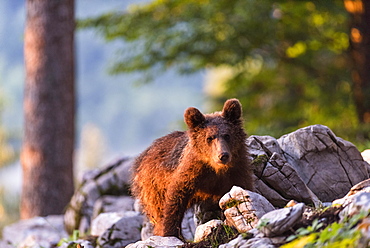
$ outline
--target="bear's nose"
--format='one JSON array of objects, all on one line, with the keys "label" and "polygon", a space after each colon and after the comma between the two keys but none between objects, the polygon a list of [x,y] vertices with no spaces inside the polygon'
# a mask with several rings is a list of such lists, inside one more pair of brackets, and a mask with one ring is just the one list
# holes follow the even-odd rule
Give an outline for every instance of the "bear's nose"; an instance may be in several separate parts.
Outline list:
[{"label": "bear's nose", "polygon": [[221,152],[223,153],[219,154],[219,156],[218,156],[220,161],[224,164],[226,164],[228,161],[230,157],[229,153],[225,152]]}]

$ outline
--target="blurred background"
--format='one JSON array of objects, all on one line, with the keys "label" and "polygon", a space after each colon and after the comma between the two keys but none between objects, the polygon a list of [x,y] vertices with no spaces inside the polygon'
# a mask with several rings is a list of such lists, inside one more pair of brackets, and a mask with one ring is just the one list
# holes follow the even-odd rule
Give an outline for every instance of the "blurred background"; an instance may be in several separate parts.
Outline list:
[{"label": "blurred background", "polygon": [[[157,138],[172,130],[183,129],[182,114],[188,106],[202,107],[204,101],[202,85],[205,73],[202,72],[187,76],[179,76],[173,70],[160,75],[150,84],[138,84],[136,75],[111,75],[108,70],[120,44],[111,43],[107,44],[102,37],[98,36],[94,30],[78,30],[75,37],[76,49],[76,82],[77,98],[75,170],[76,177],[81,175],[80,171],[102,166],[118,157],[137,154]],[[22,142],[23,110],[24,68],[23,45],[25,14],[25,4],[23,0],[0,1],[0,138],[0,224],[4,225],[17,219],[19,215],[18,208],[21,186],[21,168],[19,157]],[[119,9],[123,10],[130,4],[144,1],[111,0],[105,1],[76,0],[76,17],[81,18],[98,15],[108,11]]]},{"label": "blurred background", "polygon": [[[298,128],[313,124],[327,125],[339,136],[354,143],[360,151],[370,147],[369,131],[370,115],[370,75],[367,79],[361,69],[370,70],[370,61],[364,58],[363,42],[369,40],[362,31],[365,14],[370,15],[361,0],[316,1],[228,0],[176,0],[168,1],[130,0],[76,0],[76,17],[79,21],[75,36],[76,54],[76,80],[77,108],[74,170],[77,182],[84,170],[100,167],[118,157],[136,155],[157,138],[175,130],[184,130],[183,113],[188,106],[194,106],[205,112],[220,110],[225,100],[234,97],[239,98],[243,105],[246,129],[249,134],[273,136],[277,138]],[[19,160],[23,131],[23,93],[25,76],[23,49],[25,17],[25,4],[23,0],[5,0],[0,3],[0,227],[18,219],[21,182],[21,168]]]}]

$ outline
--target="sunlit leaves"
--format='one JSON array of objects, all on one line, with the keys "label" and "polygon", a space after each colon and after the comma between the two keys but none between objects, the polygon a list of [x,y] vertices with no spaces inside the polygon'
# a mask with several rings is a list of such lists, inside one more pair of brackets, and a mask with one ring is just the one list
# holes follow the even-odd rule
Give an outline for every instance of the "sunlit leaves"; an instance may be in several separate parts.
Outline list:
[{"label": "sunlit leaves", "polygon": [[286,55],[290,58],[295,58],[299,56],[300,55],[305,53],[307,49],[307,47],[306,43],[299,41],[292,46],[288,47],[286,51]]},{"label": "sunlit leaves", "polygon": [[0,168],[3,166],[7,165],[15,160],[16,153],[14,147],[10,144],[9,139],[10,141],[10,135],[1,124],[1,117],[2,111],[5,105],[4,100],[4,95],[0,94]]},{"label": "sunlit leaves", "polygon": [[88,19],[80,22],[80,27],[96,27],[108,40],[117,39],[123,39],[127,41],[135,41],[129,48],[125,49],[114,68],[114,72],[126,72],[156,68],[166,69],[172,66],[177,66],[181,72],[192,72],[208,66],[217,66],[223,64],[235,65],[242,62],[250,51],[259,47],[265,41],[270,41],[274,34],[274,27],[266,24],[266,17],[270,19],[272,7],[264,1],[251,1],[246,2],[233,0],[201,1],[162,0],[164,1],[154,1],[148,4],[132,7],[126,12],[112,13],[93,19]]},{"label": "sunlit leaves", "polygon": [[360,213],[341,222],[335,222],[322,229],[322,225],[320,226],[321,223],[317,220],[313,221],[312,225],[305,228],[301,228],[295,231],[295,234],[287,238],[288,243],[282,246],[284,248],[319,248],[317,247],[324,248],[329,248],[353,247],[351,248],[360,247],[365,247],[366,245],[362,243],[361,237],[362,237],[360,229],[362,224],[358,225],[362,221],[367,219],[365,213]]},{"label": "sunlit leaves", "polygon": [[0,127],[0,167],[1,167],[10,163],[14,161],[15,157],[16,154],[14,149],[8,142],[9,135],[5,131],[3,127]]},{"label": "sunlit leaves", "polygon": [[190,73],[204,68],[211,69],[211,82],[207,84],[206,89],[217,103],[222,104],[226,98],[235,97],[240,99],[246,112],[246,126],[250,133],[261,134],[280,135],[306,125],[320,123],[328,126],[334,130],[352,128],[358,124],[349,90],[349,59],[345,56],[349,45],[347,30],[348,17],[342,0],[321,1],[249,0],[157,0],[141,5],[132,6],[129,10],[110,14],[80,22],[81,27],[95,27],[109,40],[122,40],[126,42],[112,69],[114,73],[142,71],[151,77],[173,66],[181,73]]}]

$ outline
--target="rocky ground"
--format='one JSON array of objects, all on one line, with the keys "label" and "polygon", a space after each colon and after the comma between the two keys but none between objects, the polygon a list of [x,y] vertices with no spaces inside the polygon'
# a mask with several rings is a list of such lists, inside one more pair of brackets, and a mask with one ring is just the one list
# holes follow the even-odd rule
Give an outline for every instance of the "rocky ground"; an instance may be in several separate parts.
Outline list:
[{"label": "rocky ground", "polygon": [[253,163],[256,191],[252,192],[234,186],[220,201],[220,206],[225,216],[224,220],[215,220],[196,227],[194,219],[194,211],[190,210],[186,213],[182,225],[184,239],[192,242],[184,242],[174,237],[159,237],[151,235],[151,226],[140,212],[140,206],[129,195],[129,181],[132,158],[125,158],[117,161],[100,170],[92,171],[86,174],[80,187],[75,193],[64,216],[39,217],[28,220],[24,220],[4,228],[3,239],[0,243],[0,248],[21,247],[43,248],[54,247],[59,243],[60,247],[82,247],[86,248],[101,247],[107,248],[120,247],[250,247],[301,247],[305,244],[315,247],[332,242],[350,244],[354,247],[367,247],[370,239],[370,219],[368,215],[370,210],[369,151],[360,153],[353,144],[338,137],[326,126],[315,125],[297,130],[278,139],[268,136],[250,136],[247,141]]}]

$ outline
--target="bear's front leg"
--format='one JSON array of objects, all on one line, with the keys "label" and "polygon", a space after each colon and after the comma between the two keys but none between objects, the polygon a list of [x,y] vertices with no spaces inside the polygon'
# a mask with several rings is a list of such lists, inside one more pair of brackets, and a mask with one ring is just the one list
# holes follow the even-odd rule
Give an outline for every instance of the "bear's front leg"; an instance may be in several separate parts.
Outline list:
[{"label": "bear's front leg", "polygon": [[194,194],[193,189],[189,184],[189,182],[185,182],[181,183],[179,182],[175,182],[170,184],[167,190],[166,195],[165,206],[163,206],[164,211],[163,212],[163,218],[158,228],[159,234],[157,235],[164,236],[173,236],[181,238],[181,223],[185,212],[189,204],[189,201]]}]

